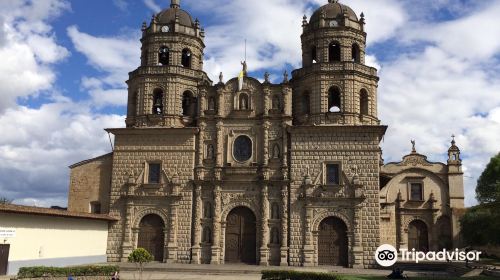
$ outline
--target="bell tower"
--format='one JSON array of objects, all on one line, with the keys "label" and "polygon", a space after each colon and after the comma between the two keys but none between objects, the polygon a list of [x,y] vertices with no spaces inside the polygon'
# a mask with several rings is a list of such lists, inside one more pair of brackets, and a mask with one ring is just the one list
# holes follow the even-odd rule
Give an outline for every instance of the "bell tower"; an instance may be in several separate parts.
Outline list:
[{"label": "bell tower", "polygon": [[127,83],[129,87],[127,118],[126,123],[128,127],[173,127],[178,128],[195,126],[198,115],[198,84],[205,82],[212,83],[203,71],[204,31],[197,19],[193,21],[189,13],[181,9],[180,0],[172,0],[170,7],[152,16],[150,23],[143,22],[142,33],[141,64],[138,69],[130,73],[130,77]]},{"label": "bell tower", "polygon": [[351,8],[340,3],[336,0],[329,0],[327,4],[319,8],[311,17],[309,23],[305,15],[303,19],[303,33],[301,37],[303,67],[293,72],[294,88],[294,119],[296,124],[332,125],[375,125],[379,124],[377,117],[377,87],[378,81],[377,70],[365,65],[366,45],[366,34],[364,30],[365,21],[363,13],[359,18]]}]

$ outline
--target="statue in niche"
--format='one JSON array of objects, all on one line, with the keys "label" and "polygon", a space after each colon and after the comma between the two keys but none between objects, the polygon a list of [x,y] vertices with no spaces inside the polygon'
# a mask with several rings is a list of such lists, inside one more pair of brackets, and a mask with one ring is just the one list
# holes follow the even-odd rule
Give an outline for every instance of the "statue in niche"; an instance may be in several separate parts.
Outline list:
[{"label": "statue in niche", "polygon": [[214,148],[212,144],[209,144],[207,148],[207,159],[213,159],[214,157]]},{"label": "statue in niche", "polygon": [[273,98],[272,105],[272,109],[277,110],[279,110],[281,106],[280,104],[280,100],[279,96],[275,95]]},{"label": "statue in niche", "polygon": [[248,98],[244,93],[242,96],[241,94],[240,103],[240,110],[248,110]]},{"label": "statue in niche", "polygon": [[273,158],[275,159],[279,159],[280,157],[280,149],[278,144],[275,144],[273,147]]},{"label": "statue in niche", "polygon": [[215,101],[213,97],[210,97],[209,100],[208,109],[211,110],[215,110]]}]

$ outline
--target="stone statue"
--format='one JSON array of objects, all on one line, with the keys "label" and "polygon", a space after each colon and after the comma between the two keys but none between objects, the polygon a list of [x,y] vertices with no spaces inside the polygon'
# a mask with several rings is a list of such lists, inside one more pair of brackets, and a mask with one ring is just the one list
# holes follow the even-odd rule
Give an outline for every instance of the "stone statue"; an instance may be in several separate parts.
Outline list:
[{"label": "stone statue", "polygon": [[275,144],[273,148],[273,158],[276,159],[280,158],[280,152],[279,145],[277,144]]},{"label": "stone statue", "polygon": [[247,96],[242,96],[241,101],[241,110],[247,110],[248,108],[248,101],[246,97]]},{"label": "stone statue", "polygon": [[241,64],[243,68],[243,73],[245,77],[247,74],[247,65],[246,61],[242,61]]},{"label": "stone statue", "polygon": [[415,140],[411,140],[412,148],[412,152],[415,153],[416,153],[416,146],[415,148],[416,144],[416,141]]},{"label": "stone statue", "polygon": [[221,84],[225,83],[223,81],[223,74],[224,73],[220,72],[219,77],[219,83]]},{"label": "stone statue", "polygon": [[286,70],[285,70],[284,74],[284,78],[283,83],[288,83],[288,74]]},{"label": "stone statue", "polygon": [[208,109],[211,110],[215,110],[215,101],[213,97],[210,97],[209,100]]},{"label": "stone statue", "polygon": [[214,148],[212,144],[209,144],[207,150],[207,159],[213,159],[214,157]]},{"label": "stone statue", "polygon": [[266,71],[264,75],[265,82],[264,80],[265,83],[270,83],[270,73]]}]

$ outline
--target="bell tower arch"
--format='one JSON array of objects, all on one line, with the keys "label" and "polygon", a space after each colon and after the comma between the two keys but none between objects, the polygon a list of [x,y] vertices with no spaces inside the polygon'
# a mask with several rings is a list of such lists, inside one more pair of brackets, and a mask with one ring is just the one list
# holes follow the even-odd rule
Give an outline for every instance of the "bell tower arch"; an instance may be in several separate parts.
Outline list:
[{"label": "bell tower arch", "polygon": [[[377,116],[377,94],[378,78],[376,69],[365,65],[366,47],[365,19],[363,13],[358,17],[352,9],[336,0],[328,0],[328,4],[324,5],[314,12],[309,21],[305,15],[303,19],[303,33],[301,37],[302,49],[302,61],[303,67],[293,72],[294,102],[298,108],[294,108],[294,119],[296,124],[333,125],[374,125],[379,124]],[[301,100],[306,92],[308,96],[310,108],[304,109]]]},{"label": "bell tower arch", "polygon": [[174,127],[178,128],[196,126],[196,117],[199,110],[197,102],[193,104],[189,118],[184,115],[185,100],[184,93],[189,90],[192,95],[192,100],[196,100],[198,96],[198,85],[205,83],[211,84],[210,80],[203,70],[204,40],[205,35],[198,19],[194,20],[189,13],[181,8],[180,0],[172,0],[170,7],[163,10],[157,14],[153,15],[149,24],[143,23],[142,29],[141,66],[131,73],[127,83],[129,87],[128,110],[126,123],[128,127]]}]

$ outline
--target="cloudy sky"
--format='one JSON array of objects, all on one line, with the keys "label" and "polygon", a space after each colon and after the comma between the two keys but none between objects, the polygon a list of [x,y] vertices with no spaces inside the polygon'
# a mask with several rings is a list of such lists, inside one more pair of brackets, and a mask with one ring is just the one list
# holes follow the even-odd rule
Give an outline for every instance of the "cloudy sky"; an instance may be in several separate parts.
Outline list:
[{"label": "cloudy sky", "polygon": [[[68,166],[73,163],[109,152],[111,147],[104,127],[124,127],[127,73],[139,66],[140,46],[140,27],[143,21],[149,21],[151,14],[170,5],[170,0],[0,0],[0,195],[13,199],[15,203],[43,206],[66,205],[69,176]],[[474,190],[477,178],[491,157],[500,151],[500,0],[343,0],[359,14],[364,11],[367,23],[369,64],[378,68],[380,76],[379,99],[380,120],[390,126],[383,143],[385,162],[397,161],[411,150],[410,139],[416,139],[418,151],[427,155],[432,161],[445,161],[452,133],[456,135],[457,142],[463,153],[467,205],[475,205]],[[244,39],[248,40],[248,65],[252,75],[261,78],[264,71],[269,70],[276,82],[283,70],[301,67],[300,39],[302,15],[310,16],[317,7],[326,4],[326,0],[181,0],[181,6],[199,19],[206,31],[206,58],[205,69],[214,81],[222,70],[226,77],[236,76],[244,51]]]}]

